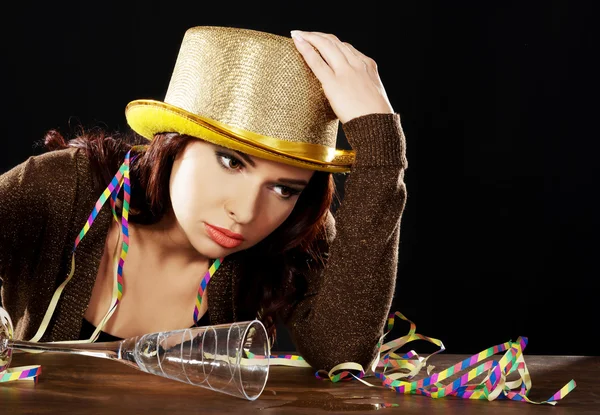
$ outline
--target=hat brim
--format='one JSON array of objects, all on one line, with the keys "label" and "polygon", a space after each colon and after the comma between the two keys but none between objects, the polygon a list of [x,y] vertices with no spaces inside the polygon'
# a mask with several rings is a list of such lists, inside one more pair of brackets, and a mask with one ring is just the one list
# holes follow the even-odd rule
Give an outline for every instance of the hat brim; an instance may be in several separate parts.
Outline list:
[{"label": "hat brim", "polygon": [[249,155],[280,162],[297,167],[334,173],[350,172],[355,156],[354,151],[328,148],[324,146],[313,144],[292,142],[257,134],[223,124],[214,120],[199,116],[164,102],[152,100],[136,100],[128,104],[125,111],[127,122],[134,131],[151,141],[156,133],[175,132],[196,137],[214,144],[242,152]]}]

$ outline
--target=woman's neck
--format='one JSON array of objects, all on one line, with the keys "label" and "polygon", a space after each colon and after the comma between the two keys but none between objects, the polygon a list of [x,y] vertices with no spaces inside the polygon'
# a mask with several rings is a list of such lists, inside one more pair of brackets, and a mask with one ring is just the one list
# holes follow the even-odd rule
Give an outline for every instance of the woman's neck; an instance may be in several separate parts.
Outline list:
[{"label": "woman's neck", "polygon": [[208,261],[208,258],[198,253],[189,241],[183,230],[180,226],[171,210],[164,215],[158,222],[148,225],[129,222],[129,235],[135,242],[139,249],[144,251],[148,255],[152,255],[158,258],[168,259],[176,261],[195,262],[201,261],[202,262]]}]

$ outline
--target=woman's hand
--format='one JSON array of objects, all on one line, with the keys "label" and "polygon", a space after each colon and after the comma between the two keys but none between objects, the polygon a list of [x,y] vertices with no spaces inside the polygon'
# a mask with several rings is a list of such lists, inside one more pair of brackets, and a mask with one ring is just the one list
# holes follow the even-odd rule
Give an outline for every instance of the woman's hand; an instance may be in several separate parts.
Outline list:
[{"label": "woman's hand", "polygon": [[291,34],[297,49],[301,53],[308,65],[321,83],[325,94],[331,106],[341,123],[344,123],[356,117],[373,113],[390,113],[394,112],[379,76],[375,61],[361,53],[348,43],[342,42],[334,35],[317,32],[292,31]]}]

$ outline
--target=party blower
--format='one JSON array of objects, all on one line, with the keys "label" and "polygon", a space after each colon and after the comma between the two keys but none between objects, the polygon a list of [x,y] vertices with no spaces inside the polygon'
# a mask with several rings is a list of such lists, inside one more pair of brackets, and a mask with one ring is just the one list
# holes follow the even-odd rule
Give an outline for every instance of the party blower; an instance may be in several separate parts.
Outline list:
[{"label": "party blower", "polygon": [[38,343],[13,339],[13,325],[9,315],[4,308],[0,307],[0,373],[4,372],[10,365],[13,350],[37,353],[41,352],[70,353],[114,360],[145,372],[234,396],[251,401],[257,399],[263,391],[267,381],[269,370],[270,346],[267,333],[262,323],[258,320],[151,333],[118,341],[94,343],[68,342]]}]

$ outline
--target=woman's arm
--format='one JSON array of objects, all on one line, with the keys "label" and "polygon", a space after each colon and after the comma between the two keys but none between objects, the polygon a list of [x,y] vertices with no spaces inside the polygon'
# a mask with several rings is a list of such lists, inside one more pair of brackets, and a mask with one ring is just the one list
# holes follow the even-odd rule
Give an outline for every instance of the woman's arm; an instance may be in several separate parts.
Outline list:
[{"label": "woman's arm", "polygon": [[400,223],[406,200],[404,173],[406,168],[405,143],[399,115],[394,113],[378,74],[377,66],[373,60],[332,35],[315,32],[301,32],[292,34],[297,48],[322,84],[325,93],[344,130],[347,140],[356,153],[356,159],[345,185],[344,199],[336,214],[335,238],[330,244],[327,264],[321,275],[310,276],[307,294],[296,306],[286,321],[299,353],[315,368],[329,370],[339,363],[354,362],[361,364],[366,369],[377,353],[377,343],[381,335],[390,309],[394,292],[397,271]]},{"label": "woman's arm", "polygon": [[345,184],[344,199],[336,214],[335,227],[335,238],[330,244],[328,261],[322,274],[310,277],[306,296],[295,307],[287,323],[298,351],[314,368],[328,370],[340,363],[349,362],[359,363],[366,369],[377,353],[377,342],[382,334],[391,305],[394,292],[397,271],[400,223],[406,200],[406,189],[403,178],[406,161],[404,154],[404,141],[399,116],[395,114],[370,114],[351,120],[343,127],[348,139],[357,153],[356,163]]}]

